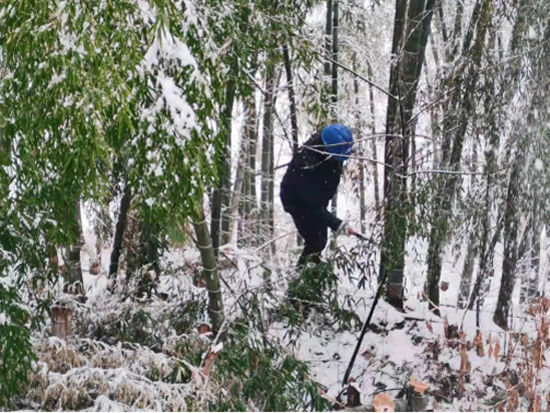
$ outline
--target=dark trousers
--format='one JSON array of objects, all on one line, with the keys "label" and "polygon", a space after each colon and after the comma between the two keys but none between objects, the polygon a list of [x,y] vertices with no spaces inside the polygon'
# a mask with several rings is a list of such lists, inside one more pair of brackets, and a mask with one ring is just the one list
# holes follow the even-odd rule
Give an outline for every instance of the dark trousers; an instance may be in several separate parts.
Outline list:
[{"label": "dark trousers", "polygon": [[307,260],[315,263],[320,263],[320,254],[327,244],[328,228],[326,224],[312,218],[308,214],[306,210],[297,209],[290,212],[298,231],[304,240],[305,246],[298,262],[299,267],[303,265]]}]

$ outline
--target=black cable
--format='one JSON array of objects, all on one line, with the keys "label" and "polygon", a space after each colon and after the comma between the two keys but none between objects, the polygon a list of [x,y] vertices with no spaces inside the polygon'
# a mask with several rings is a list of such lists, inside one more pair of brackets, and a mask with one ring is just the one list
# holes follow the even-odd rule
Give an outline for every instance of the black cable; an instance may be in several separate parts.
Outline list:
[{"label": "black cable", "polygon": [[345,373],[343,381],[341,386],[347,386],[349,378],[357,355],[367,330],[369,326],[376,306],[382,293],[384,285],[388,275],[388,272],[386,271],[382,280],[380,281],[376,295],[368,316],[363,326],[362,331],[349,364]]}]

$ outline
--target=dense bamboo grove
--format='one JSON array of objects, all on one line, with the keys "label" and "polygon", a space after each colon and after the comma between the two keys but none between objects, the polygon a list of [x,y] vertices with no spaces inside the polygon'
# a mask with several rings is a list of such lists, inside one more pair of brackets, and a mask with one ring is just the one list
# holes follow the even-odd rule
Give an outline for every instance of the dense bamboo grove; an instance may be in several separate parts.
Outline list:
[{"label": "dense bamboo grove", "polygon": [[[205,395],[170,387],[163,405],[120,403],[129,408],[240,410],[336,409],[300,357],[269,337],[269,327],[278,324],[293,340],[306,330],[304,306],[281,307],[286,288],[302,291],[305,303],[323,301],[331,328],[357,333],[373,290],[382,282],[383,302],[406,314],[415,304],[425,308],[424,318],[447,323],[445,308],[475,317],[478,337],[484,332],[483,315],[488,314],[500,332],[522,333],[520,321],[530,314],[544,320],[549,273],[548,251],[550,140],[549,122],[550,2],[521,0],[269,1],[35,1],[6,0],[0,6],[0,313],[0,407],[46,409],[101,407],[88,393],[66,405],[22,397],[37,379],[37,365],[53,349],[39,340],[48,337],[56,306],[70,309],[76,340],[96,340],[89,351],[100,354],[102,343],[131,342],[167,357],[171,383],[197,385],[198,376],[214,378]],[[296,278],[294,267],[301,241],[277,197],[286,164],[311,134],[330,123],[346,123],[354,133],[355,147],[330,208],[364,234],[367,240],[351,244],[333,236],[324,258],[331,269]],[[158,346],[135,337],[134,321],[138,306],[175,305],[157,312],[178,333],[169,352],[167,335]],[[86,316],[112,311],[122,320],[107,341],[105,319],[98,315],[98,327]],[[249,377],[258,366],[273,382],[275,396]],[[361,298],[335,297],[347,276]],[[210,342],[198,340],[197,326],[207,329]],[[180,262],[172,267],[166,257],[176,254]],[[167,279],[185,286],[167,289]],[[533,395],[529,401],[534,409],[541,401]],[[464,381],[454,397],[465,395]]]}]

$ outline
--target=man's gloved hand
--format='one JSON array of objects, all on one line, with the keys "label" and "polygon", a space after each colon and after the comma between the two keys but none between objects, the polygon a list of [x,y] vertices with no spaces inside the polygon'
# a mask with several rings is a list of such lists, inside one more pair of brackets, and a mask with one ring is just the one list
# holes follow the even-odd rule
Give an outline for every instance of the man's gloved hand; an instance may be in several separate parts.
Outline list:
[{"label": "man's gloved hand", "polygon": [[342,221],[340,225],[338,227],[335,232],[335,235],[338,236],[345,234],[347,235],[352,233],[353,231],[345,221]]},{"label": "man's gloved hand", "polygon": [[348,235],[361,235],[358,233],[347,224],[347,222],[343,221],[342,222],[339,226],[335,232],[335,235],[338,236],[343,234]]}]

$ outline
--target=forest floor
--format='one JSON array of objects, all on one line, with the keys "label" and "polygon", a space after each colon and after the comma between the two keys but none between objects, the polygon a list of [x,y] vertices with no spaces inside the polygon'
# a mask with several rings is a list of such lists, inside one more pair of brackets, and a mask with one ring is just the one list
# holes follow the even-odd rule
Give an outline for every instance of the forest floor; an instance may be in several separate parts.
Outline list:
[{"label": "forest floor", "polygon": [[[108,285],[105,266],[97,276],[85,271],[86,303],[74,302],[73,336],[64,341],[49,335],[49,327],[34,335],[33,342],[38,358],[28,391],[18,402],[18,408],[38,410],[177,410],[236,409],[263,410],[267,407],[250,401],[245,405],[221,405],[218,396],[232,390],[222,373],[214,373],[221,359],[212,355],[225,350],[207,330],[205,290],[197,280],[199,261],[194,250],[173,250],[164,258],[165,271],[152,298],[135,299],[132,295],[132,281],[118,280],[117,286]],[[478,410],[534,410],[549,407],[550,367],[545,362],[545,349],[550,343],[547,315],[550,303],[545,299],[533,304],[519,331],[505,332],[494,325],[488,312],[481,313],[481,330],[476,329],[474,313],[443,306],[440,318],[427,310],[427,303],[418,296],[406,302],[407,313],[398,312],[382,299],[378,305],[351,374],[363,409],[372,409],[373,400],[383,394],[389,395],[397,410],[432,410],[441,411]],[[376,285],[372,279],[358,287],[358,276],[336,272],[336,278],[326,281],[327,291],[318,291],[322,299],[297,306],[289,302],[287,290],[296,277],[293,271],[279,269],[288,267],[288,263],[265,265],[255,252],[228,248],[223,250],[221,264],[224,283],[224,306],[228,320],[247,320],[247,341],[256,338],[274,343],[310,368],[306,378],[321,384],[319,391],[333,409],[344,407],[348,399],[341,383],[374,297]],[[428,390],[420,396],[410,390],[411,379],[427,384]],[[316,408],[312,404],[301,408]]]}]

